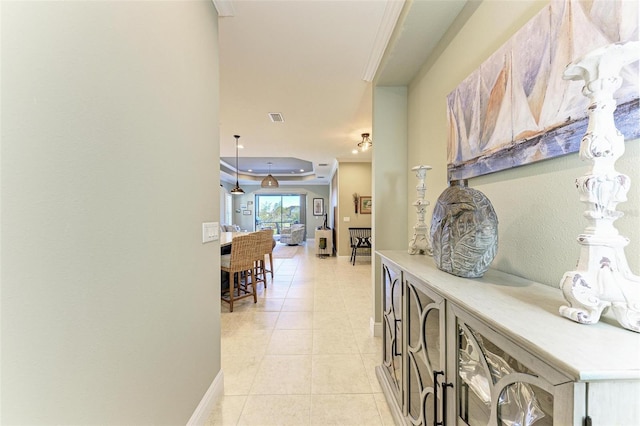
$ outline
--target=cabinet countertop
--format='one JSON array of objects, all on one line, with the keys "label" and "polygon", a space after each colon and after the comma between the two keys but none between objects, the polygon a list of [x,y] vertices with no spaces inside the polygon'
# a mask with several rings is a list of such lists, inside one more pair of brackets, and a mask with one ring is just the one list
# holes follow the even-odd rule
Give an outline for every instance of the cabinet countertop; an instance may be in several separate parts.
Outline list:
[{"label": "cabinet countertop", "polygon": [[560,306],[566,304],[560,289],[491,269],[481,278],[460,278],[437,269],[431,256],[410,255],[405,251],[389,251],[383,250],[376,253],[410,274],[423,281],[452,303],[485,322],[491,328],[507,337],[526,350],[578,381],[621,380],[640,380],[640,334],[622,328],[612,316],[604,314],[599,323],[590,325],[576,323],[561,316],[558,311]]}]

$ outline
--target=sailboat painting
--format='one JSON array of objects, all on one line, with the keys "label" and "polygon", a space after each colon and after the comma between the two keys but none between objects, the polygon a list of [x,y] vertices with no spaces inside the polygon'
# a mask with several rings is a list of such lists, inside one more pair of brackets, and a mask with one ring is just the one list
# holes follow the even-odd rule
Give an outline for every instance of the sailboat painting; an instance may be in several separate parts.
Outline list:
[{"label": "sailboat painting", "polygon": [[[518,31],[513,37],[452,91],[447,98],[449,135],[448,154],[448,168],[449,180],[466,179],[578,151],[581,139],[586,131],[588,99],[581,94],[582,86],[579,82],[562,80],[563,71],[568,64],[594,49],[610,44],[638,39],[639,2],[635,0],[552,0],[550,4]],[[616,93],[617,109],[615,114],[616,124],[627,140],[640,137],[639,87],[639,63],[635,62],[622,69],[623,84]]]}]

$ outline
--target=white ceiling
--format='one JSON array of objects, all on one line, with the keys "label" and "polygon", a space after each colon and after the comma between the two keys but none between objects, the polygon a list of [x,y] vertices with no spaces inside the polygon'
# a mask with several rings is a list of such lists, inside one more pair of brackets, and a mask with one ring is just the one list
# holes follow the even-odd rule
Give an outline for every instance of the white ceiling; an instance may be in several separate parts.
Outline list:
[{"label": "white ceiling", "polygon": [[[399,15],[398,24],[377,75],[378,82],[406,86],[464,5],[467,0],[415,0],[406,2],[397,0],[256,0],[213,0],[221,15],[230,12],[233,16],[219,18],[220,59],[220,156],[235,160],[235,134],[240,135],[239,143],[245,148],[239,151],[240,184],[261,180],[260,171],[268,168],[267,162],[272,161],[271,172],[283,185],[302,180],[307,184],[327,184],[338,161],[371,161],[371,154],[351,154],[363,132],[372,133],[372,83],[362,79],[366,72],[373,75]],[[221,164],[221,179],[235,182],[235,162]],[[296,159],[312,165],[313,171],[291,173],[304,167],[297,167]],[[269,112],[283,114],[284,123],[271,123]],[[245,172],[252,167],[253,173]],[[372,137],[375,146],[375,133]]]}]

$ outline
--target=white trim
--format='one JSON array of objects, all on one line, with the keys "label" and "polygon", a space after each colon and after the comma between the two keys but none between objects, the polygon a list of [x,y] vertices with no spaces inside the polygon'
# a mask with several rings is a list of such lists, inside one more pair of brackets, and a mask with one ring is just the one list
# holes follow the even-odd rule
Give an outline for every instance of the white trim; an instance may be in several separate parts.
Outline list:
[{"label": "white trim", "polygon": [[216,403],[224,394],[224,375],[221,369],[206,392],[187,423],[187,426],[196,426],[205,425]]},{"label": "white trim", "polygon": [[382,322],[380,322],[376,323],[374,318],[370,316],[370,330],[373,336],[376,337],[381,337],[382,335]]},{"label": "white trim", "polygon": [[388,44],[405,2],[405,0],[387,0],[387,2],[383,16],[375,38],[369,60],[363,73],[362,79],[368,82],[372,81],[376,73]]},{"label": "white trim", "polygon": [[219,17],[235,17],[235,11],[234,6],[231,0],[212,0],[217,10]]}]

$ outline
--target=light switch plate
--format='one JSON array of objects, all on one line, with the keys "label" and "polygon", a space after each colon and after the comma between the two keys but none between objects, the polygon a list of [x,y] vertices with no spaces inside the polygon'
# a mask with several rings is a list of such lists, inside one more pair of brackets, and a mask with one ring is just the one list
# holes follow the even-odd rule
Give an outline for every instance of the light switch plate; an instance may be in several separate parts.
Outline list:
[{"label": "light switch plate", "polygon": [[202,224],[202,243],[206,243],[219,240],[219,222],[206,222]]}]

